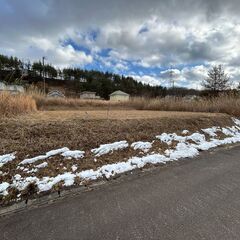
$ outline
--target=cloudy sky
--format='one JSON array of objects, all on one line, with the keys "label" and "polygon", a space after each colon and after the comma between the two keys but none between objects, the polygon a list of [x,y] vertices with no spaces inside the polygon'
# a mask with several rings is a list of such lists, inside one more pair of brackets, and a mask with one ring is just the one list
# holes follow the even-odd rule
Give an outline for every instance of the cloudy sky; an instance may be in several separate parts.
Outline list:
[{"label": "cloudy sky", "polygon": [[159,85],[169,86],[169,72],[172,66],[173,76],[177,86],[200,88],[201,81],[205,78],[208,68],[217,64],[223,64],[226,71],[236,84],[240,78],[240,0],[234,0],[119,0],[0,0],[0,54],[13,55],[25,60],[37,60],[44,56],[54,65],[59,67],[76,66],[87,69],[95,69],[133,76],[137,80],[154,85]]}]

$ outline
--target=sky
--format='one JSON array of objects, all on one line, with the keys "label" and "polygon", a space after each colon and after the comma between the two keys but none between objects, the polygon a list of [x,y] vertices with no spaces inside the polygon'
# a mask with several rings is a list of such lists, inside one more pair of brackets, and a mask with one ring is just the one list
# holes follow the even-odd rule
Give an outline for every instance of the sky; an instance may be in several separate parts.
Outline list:
[{"label": "sky", "polygon": [[16,56],[23,60],[37,61],[46,55],[48,62],[59,68],[70,66],[111,72],[133,77],[137,80],[152,85],[171,86],[168,73],[173,72],[172,76],[176,86],[190,88],[201,89],[201,83],[207,75],[208,69],[215,65],[222,64],[226,72],[232,80],[233,85],[237,84],[240,79],[240,0],[234,0],[123,0],[18,0],[0,0],[0,54]]}]

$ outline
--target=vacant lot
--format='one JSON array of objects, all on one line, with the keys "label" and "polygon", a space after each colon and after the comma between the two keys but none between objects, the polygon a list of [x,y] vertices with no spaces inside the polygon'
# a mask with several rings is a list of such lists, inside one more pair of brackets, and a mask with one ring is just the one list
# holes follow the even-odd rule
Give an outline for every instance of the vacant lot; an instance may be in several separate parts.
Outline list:
[{"label": "vacant lot", "polygon": [[199,129],[216,125],[221,126],[231,125],[230,116],[223,114],[196,113],[178,112],[142,111],[132,110],[117,110],[113,111],[45,111],[23,116],[19,116],[15,118],[1,120],[0,125],[0,155],[6,153],[17,151],[19,157],[26,157],[26,153],[32,156],[43,153],[52,149],[66,146],[72,149],[90,149],[96,147],[101,144],[124,140],[130,141],[141,140],[146,140],[163,132],[176,132],[183,129],[187,129],[191,131],[195,131]]}]

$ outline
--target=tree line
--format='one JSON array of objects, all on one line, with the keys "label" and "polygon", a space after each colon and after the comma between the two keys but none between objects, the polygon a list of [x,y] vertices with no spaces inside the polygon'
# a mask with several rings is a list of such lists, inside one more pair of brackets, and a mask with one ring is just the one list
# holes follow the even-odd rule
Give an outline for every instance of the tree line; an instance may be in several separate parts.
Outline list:
[{"label": "tree line", "polygon": [[94,91],[101,97],[107,99],[110,93],[116,90],[121,90],[128,93],[133,96],[154,97],[164,97],[168,95],[175,96],[198,95],[215,94],[229,89],[230,84],[230,80],[228,76],[224,71],[222,65],[212,67],[208,73],[208,77],[201,83],[205,90],[206,91],[201,91],[178,87],[172,88],[168,88],[160,86],[151,86],[148,84],[144,84],[135,80],[134,78],[108,72],[104,72],[93,70],[85,70],[83,69],[70,67],[61,69],[57,68],[50,64],[45,64],[41,61],[37,61],[32,63],[29,61],[24,61],[12,56],[9,57],[4,55],[0,55],[0,80],[4,81],[7,83],[17,82],[21,84],[27,83],[24,79],[31,82],[38,81],[42,81],[44,77],[47,83],[50,79],[52,82],[59,83],[64,80],[65,85],[77,94],[83,91]]}]

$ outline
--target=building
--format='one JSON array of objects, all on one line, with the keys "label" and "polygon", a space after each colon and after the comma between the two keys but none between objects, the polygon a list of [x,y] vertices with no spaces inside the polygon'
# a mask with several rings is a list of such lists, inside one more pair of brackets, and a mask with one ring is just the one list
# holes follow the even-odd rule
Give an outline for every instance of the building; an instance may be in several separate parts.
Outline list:
[{"label": "building", "polygon": [[22,86],[18,85],[7,85],[2,82],[0,82],[0,92],[4,91],[6,92],[10,92],[11,94],[15,94],[24,93],[24,88]]},{"label": "building", "polygon": [[100,97],[96,95],[96,92],[84,91],[80,93],[80,99],[100,99]]},{"label": "building", "polygon": [[65,97],[64,93],[58,90],[54,90],[50,91],[47,95],[47,97],[52,98],[64,98]]},{"label": "building", "polygon": [[128,101],[130,97],[130,95],[122,91],[118,90],[119,91],[116,91],[109,95],[110,97],[110,101]]}]

